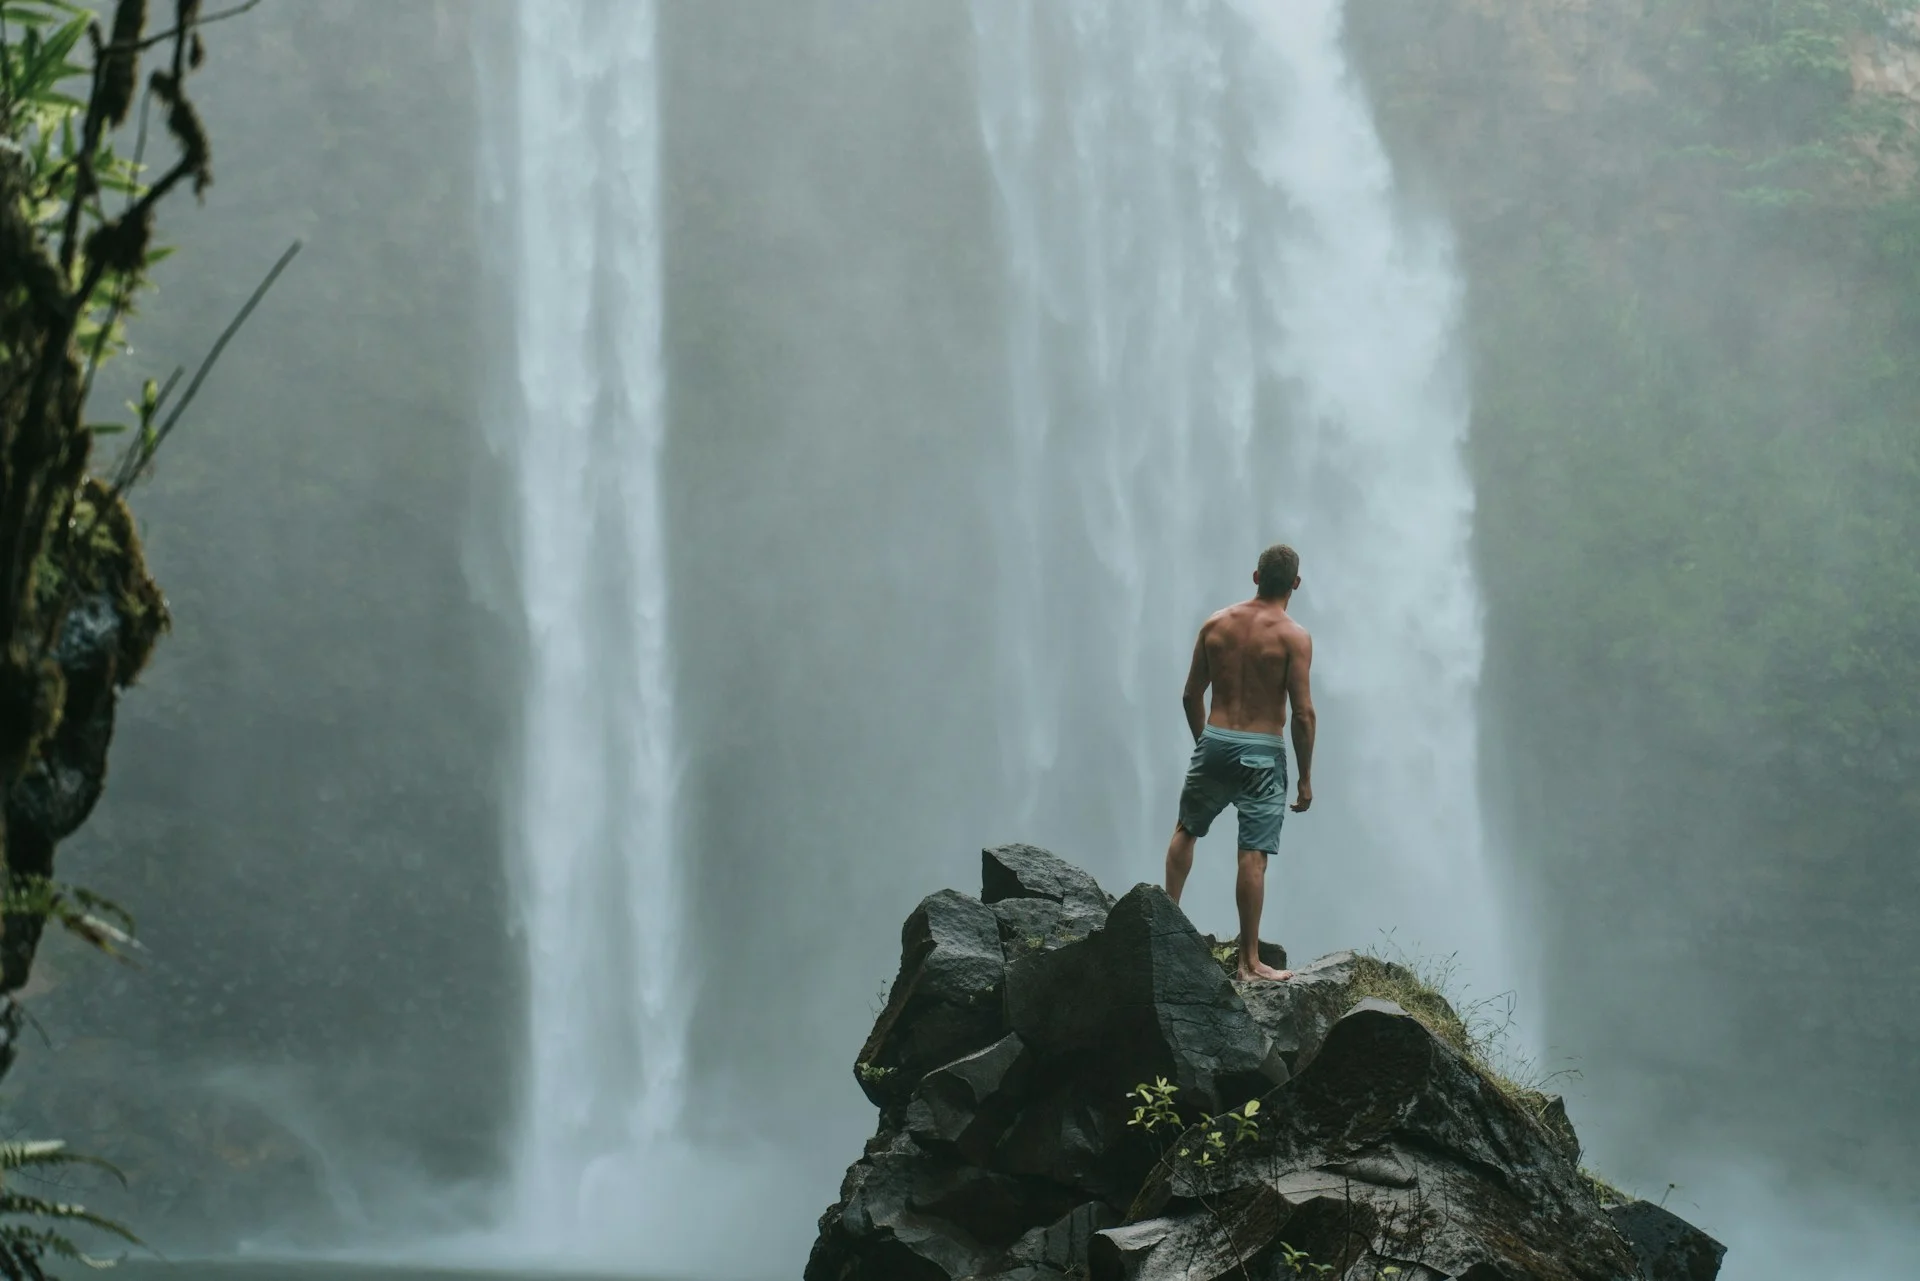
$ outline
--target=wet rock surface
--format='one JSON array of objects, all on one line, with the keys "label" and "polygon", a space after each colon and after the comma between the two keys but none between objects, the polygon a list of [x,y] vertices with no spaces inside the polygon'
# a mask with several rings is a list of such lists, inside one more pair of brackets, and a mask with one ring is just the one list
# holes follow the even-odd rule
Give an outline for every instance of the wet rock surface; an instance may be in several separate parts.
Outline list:
[{"label": "wet rock surface", "polygon": [[1641,1262],[1646,1281],[1714,1281],[1727,1247],[1657,1204],[1639,1200],[1608,1208],[1610,1216]]},{"label": "wet rock surface", "polygon": [[[1240,984],[1162,890],[1142,884],[1115,902],[1081,870],[1028,845],[985,851],[981,899],[946,891],[926,899],[905,924],[900,975],[855,1068],[861,1086],[881,1109],[879,1129],[822,1218],[805,1281],[1048,1281],[1164,1281],[1237,1277],[1280,1281],[1310,1263],[1345,1281],[1372,1281],[1391,1266],[1403,1281],[1714,1281],[1723,1248],[1679,1219],[1646,1202],[1604,1209],[1576,1164],[1578,1146],[1563,1110],[1530,1108],[1403,1008],[1356,989],[1364,958],[1342,952],[1305,966],[1292,984]],[[1133,1088],[1159,1078],[1176,1086],[1165,1123],[1153,1134],[1135,1124]],[[1226,1116],[1260,1104],[1245,1123]]]}]

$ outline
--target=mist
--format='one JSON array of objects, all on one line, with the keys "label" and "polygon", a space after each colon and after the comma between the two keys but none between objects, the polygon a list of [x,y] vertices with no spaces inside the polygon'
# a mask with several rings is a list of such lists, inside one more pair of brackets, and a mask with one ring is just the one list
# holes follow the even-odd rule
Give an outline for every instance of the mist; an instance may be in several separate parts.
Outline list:
[{"label": "mist", "polygon": [[[135,506],[175,627],[122,705],[105,800],[60,854],[60,874],[131,909],[150,960],[121,969],[51,941],[24,996],[45,1033],[6,1082],[7,1125],[115,1160],[131,1187],[89,1194],[178,1258],[261,1254],[693,1275],[793,1276],[874,1116],[851,1067],[899,960],[897,924],[926,893],[975,885],[982,846],[1032,840],[1088,868],[1112,891],[1158,878],[1188,744],[1176,701],[1197,627],[1242,595],[1262,546],[1298,544],[1324,720],[1315,812],[1289,818],[1266,921],[1297,961],[1348,946],[1454,958],[1469,999],[1514,997],[1513,1048],[1566,1097],[1591,1167],[1726,1241],[1731,1281],[1895,1271],[1920,1238],[1913,942],[1920,936],[1915,481],[1913,102],[1875,70],[1920,53],[1909,19],[1751,18],[1718,5],[1384,4],[1001,5],[991,0],[666,0],[617,12],[603,0],[273,0],[210,31],[199,91],[218,182],[161,220],[170,258],[105,399],[196,358],[290,239],[307,250],[225,359]],[[1231,835],[1203,840],[1187,907],[1200,929],[1232,934]],[[581,424],[619,424],[573,459],[540,434],[588,386]],[[1831,42],[1824,70],[1754,72],[1795,31]],[[600,799],[541,811],[541,765]],[[556,849],[588,870],[549,893],[537,874]],[[573,680],[553,736],[541,672]],[[575,544],[528,541],[581,515]]]}]

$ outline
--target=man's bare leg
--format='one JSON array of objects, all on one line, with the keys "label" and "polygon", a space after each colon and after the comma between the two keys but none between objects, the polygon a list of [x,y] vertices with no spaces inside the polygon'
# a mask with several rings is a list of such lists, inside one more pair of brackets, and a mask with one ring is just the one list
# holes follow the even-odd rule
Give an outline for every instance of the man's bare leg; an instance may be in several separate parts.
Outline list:
[{"label": "man's bare leg", "polygon": [[1257,979],[1286,980],[1292,977],[1291,972],[1276,969],[1262,962],[1259,955],[1259,927],[1264,905],[1264,885],[1268,854],[1243,848],[1238,854],[1238,872],[1236,882],[1236,904],[1238,908],[1240,927],[1238,970],[1241,981]]},{"label": "man's bare leg", "polygon": [[1166,858],[1166,890],[1171,899],[1178,904],[1191,868],[1195,850],[1196,838],[1177,825],[1169,846]]}]

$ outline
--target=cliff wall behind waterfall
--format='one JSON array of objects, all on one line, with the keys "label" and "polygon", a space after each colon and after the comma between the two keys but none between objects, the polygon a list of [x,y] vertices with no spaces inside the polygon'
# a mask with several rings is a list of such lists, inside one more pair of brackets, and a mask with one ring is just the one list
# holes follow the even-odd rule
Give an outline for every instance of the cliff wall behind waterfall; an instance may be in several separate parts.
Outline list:
[{"label": "cliff wall behind waterfall", "polygon": [[1912,1178],[1920,1119],[1903,1067],[1920,1047],[1910,1013],[1908,945],[1920,922],[1920,576],[1911,557],[1920,484],[1920,199],[1915,198],[1917,19],[1907,5],[1573,0],[1455,1],[1419,6],[1355,0],[1350,31],[1408,186],[1454,220],[1467,272],[1476,402],[1472,454],[1479,495],[1477,551],[1489,604],[1487,760],[1496,820],[1527,891],[1548,961],[1547,1041],[1580,1059],[1592,1108],[1620,1119],[1601,1144],[1623,1175],[1664,1179],[1655,1152],[1690,1134],[1698,1151],[1766,1152],[1853,1177]]}]

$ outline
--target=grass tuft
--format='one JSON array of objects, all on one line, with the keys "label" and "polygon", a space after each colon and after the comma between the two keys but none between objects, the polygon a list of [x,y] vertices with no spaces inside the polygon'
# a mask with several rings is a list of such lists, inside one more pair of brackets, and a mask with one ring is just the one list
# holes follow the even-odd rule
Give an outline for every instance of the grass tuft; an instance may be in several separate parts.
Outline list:
[{"label": "grass tuft", "polygon": [[1577,1077],[1576,1069],[1543,1071],[1537,1062],[1518,1052],[1513,1042],[1515,1000],[1511,991],[1472,1001],[1452,994],[1465,991],[1459,979],[1457,955],[1438,959],[1408,956],[1389,939],[1385,949],[1394,955],[1361,954],[1351,989],[1356,999],[1379,998],[1399,1005],[1452,1048],[1534,1122],[1575,1143],[1571,1128],[1551,1123],[1547,1114],[1554,1098],[1548,1089],[1558,1082]]}]

